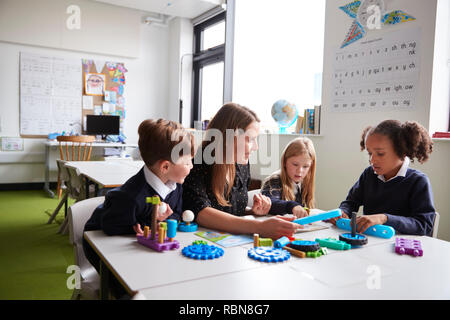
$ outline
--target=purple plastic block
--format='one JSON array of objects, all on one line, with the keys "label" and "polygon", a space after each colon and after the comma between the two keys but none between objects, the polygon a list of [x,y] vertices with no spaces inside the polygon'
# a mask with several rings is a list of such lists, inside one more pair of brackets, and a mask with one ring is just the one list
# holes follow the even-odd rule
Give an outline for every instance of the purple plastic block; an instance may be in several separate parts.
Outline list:
[{"label": "purple plastic block", "polygon": [[151,237],[146,238],[143,236],[137,236],[137,242],[141,244],[152,249],[160,252],[174,249],[178,249],[180,246],[179,242],[177,240],[173,240],[171,243],[166,236],[163,243],[161,245],[158,241],[158,234],[156,234],[156,236],[155,240],[151,240]]},{"label": "purple plastic block", "polygon": [[396,238],[395,243],[395,252],[399,254],[406,254],[414,256],[423,256],[423,251],[421,246],[421,242],[419,240],[400,238]]}]

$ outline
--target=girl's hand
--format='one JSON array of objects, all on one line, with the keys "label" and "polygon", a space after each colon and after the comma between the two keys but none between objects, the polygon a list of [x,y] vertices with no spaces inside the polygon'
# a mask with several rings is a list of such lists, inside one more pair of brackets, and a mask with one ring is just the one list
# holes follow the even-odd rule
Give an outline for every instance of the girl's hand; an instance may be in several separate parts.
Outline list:
[{"label": "girl's hand", "polygon": [[142,230],[140,225],[138,222],[137,224],[133,226],[134,231],[135,231],[137,236],[143,236],[144,234],[143,230]]},{"label": "girl's hand", "polygon": [[[166,207],[167,207],[165,212],[163,212],[161,213],[158,209],[157,216],[157,221],[163,221],[167,219],[173,212],[169,205],[165,203]],[[161,204],[160,207],[161,209]]]},{"label": "girl's hand", "polygon": [[357,225],[357,232],[359,233],[363,233],[370,227],[374,225],[378,224],[382,225],[387,222],[387,216],[384,214],[375,214],[373,215],[365,215],[357,217],[356,221]]},{"label": "girl's hand", "polygon": [[323,220],[326,222],[331,223],[334,225],[336,225],[336,221],[342,218],[346,218],[349,219],[349,215],[343,211],[341,210],[342,213],[341,216],[333,218],[327,220]]},{"label": "girl's hand", "polygon": [[255,194],[253,198],[253,202],[252,211],[253,214],[258,216],[267,215],[270,210],[271,206],[271,202],[270,198],[261,194]]},{"label": "girl's hand", "polygon": [[261,237],[268,237],[277,240],[283,236],[287,236],[291,237],[298,228],[303,228],[303,226],[291,222],[296,218],[291,216],[291,217],[276,216],[267,219],[261,222],[259,226],[258,231]]},{"label": "girl's hand", "polygon": [[298,205],[292,209],[292,213],[296,218],[300,218],[305,217],[309,215],[307,211],[302,206]]}]

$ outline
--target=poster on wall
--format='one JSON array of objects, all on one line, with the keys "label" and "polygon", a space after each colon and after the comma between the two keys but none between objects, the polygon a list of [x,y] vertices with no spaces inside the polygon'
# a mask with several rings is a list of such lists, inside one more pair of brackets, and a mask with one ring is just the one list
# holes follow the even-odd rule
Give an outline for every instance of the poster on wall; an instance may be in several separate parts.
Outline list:
[{"label": "poster on wall", "polygon": [[398,110],[409,110],[415,108],[417,104],[416,93],[418,89],[420,66],[420,52],[419,48],[420,28],[414,28],[397,31],[371,38],[366,37],[351,45],[336,50],[333,59],[332,87],[330,112],[352,112]]},{"label": "poster on wall", "polygon": [[20,55],[20,134],[23,136],[46,136],[52,132],[65,132],[81,133],[81,95],[82,91],[81,74],[82,74],[80,60],[76,59],[57,57],[21,52]]}]

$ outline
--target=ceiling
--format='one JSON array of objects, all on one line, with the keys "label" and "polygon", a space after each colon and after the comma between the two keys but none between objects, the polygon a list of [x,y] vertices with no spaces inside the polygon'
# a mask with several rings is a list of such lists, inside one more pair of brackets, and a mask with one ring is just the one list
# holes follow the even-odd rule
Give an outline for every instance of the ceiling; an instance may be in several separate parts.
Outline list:
[{"label": "ceiling", "polygon": [[213,8],[225,2],[224,0],[94,0],[94,1],[130,8],[136,9],[148,12],[158,13],[170,16],[188,18],[192,19]]}]

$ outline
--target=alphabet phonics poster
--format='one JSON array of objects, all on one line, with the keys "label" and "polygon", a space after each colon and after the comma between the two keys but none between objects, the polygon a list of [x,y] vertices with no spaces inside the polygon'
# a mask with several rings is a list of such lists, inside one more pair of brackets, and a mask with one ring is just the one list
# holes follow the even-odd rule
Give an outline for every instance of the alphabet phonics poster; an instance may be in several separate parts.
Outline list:
[{"label": "alphabet phonics poster", "polygon": [[340,112],[384,111],[389,110],[408,110],[416,107],[416,94],[418,90],[420,53],[419,48],[420,28],[413,28],[390,33],[370,39],[366,37],[350,46],[336,50],[333,63],[332,85],[330,111]]}]

